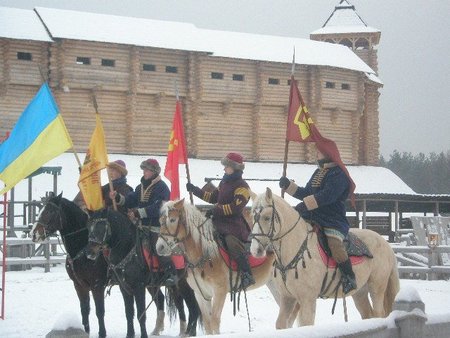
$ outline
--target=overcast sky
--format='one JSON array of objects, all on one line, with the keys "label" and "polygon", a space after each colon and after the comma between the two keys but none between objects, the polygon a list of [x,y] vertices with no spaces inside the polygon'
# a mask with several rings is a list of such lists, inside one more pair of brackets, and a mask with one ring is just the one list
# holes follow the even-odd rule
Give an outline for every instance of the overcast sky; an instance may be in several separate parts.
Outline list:
[{"label": "overcast sky", "polygon": [[[448,17],[450,10],[450,0],[348,0],[356,7],[356,11],[368,25],[381,30],[381,40],[378,47],[379,67],[379,76],[384,83],[380,98],[380,153],[387,157],[394,150],[410,152],[414,154],[446,151],[450,150],[450,21]],[[53,0],[0,0],[0,6],[27,8],[31,9],[36,6],[68,9],[173,21],[190,22],[201,28],[214,29],[305,38],[309,38],[309,33],[322,26],[340,0],[157,0],[79,0],[75,1]]]}]

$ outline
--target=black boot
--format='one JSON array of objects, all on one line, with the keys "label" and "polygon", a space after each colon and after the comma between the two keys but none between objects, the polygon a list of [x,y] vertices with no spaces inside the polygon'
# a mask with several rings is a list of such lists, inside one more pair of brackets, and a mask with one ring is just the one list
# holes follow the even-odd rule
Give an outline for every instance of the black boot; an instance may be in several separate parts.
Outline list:
[{"label": "black boot", "polygon": [[178,282],[178,278],[177,271],[172,261],[170,256],[166,257],[167,256],[159,256],[159,260],[163,269],[163,278],[161,279],[161,283],[166,286],[175,286]]},{"label": "black boot", "polygon": [[240,289],[247,289],[247,288],[255,283],[247,257],[243,255],[240,255],[236,260],[236,261],[241,272],[241,282]]},{"label": "black boot", "polygon": [[341,278],[343,291],[344,295],[357,288],[357,286],[354,271],[353,273],[352,266],[350,260],[351,259],[348,259],[342,263],[339,263],[338,266],[340,270],[341,274]]}]

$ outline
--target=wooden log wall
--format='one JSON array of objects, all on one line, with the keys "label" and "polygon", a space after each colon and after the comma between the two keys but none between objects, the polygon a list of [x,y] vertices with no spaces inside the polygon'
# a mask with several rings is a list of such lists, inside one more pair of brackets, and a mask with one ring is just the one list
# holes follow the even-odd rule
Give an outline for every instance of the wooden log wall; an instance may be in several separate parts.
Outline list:
[{"label": "wooden log wall", "polygon": [[[0,45],[0,74],[3,85],[0,89],[1,133],[11,129],[18,117],[41,84],[37,63],[50,75],[50,83],[77,150],[85,152],[95,125],[95,113],[92,96],[96,96],[106,135],[108,152],[165,155],[167,151],[176,99],[175,82],[182,102],[189,156],[203,158],[220,158],[228,151],[238,151],[248,160],[278,161],[283,160],[291,64],[212,57],[202,53],[72,40],[59,40],[51,44],[2,39]],[[321,66],[297,66],[295,73],[303,97],[315,122],[324,135],[335,140],[340,148],[343,160],[348,163],[372,162],[378,158],[378,87],[367,82],[363,73]],[[291,142],[289,149],[289,162],[315,162],[315,151],[311,145]],[[16,50],[25,47],[32,51],[34,65],[17,62]],[[101,66],[101,59],[114,60],[114,67]],[[90,58],[90,64],[78,64],[77,57]],[[361,141],[372,126],[377,130],[370,133],[367,140]],[[224,74],[222,79],[212,78],[212,72]],[[335,88],[326,88],[326,81],[335,83]],[[233,80],[233,75],[243,76],[243,81]],[[349,90],[342,90],[341,83],[349,85]],[[165,67],[175,67],[168,71]]]}]

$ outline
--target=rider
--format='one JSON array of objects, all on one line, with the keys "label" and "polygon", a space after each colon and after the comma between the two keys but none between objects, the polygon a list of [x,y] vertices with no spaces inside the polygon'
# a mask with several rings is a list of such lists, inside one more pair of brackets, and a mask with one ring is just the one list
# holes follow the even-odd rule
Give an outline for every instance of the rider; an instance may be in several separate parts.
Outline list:
[{"label": "rider", "polygon": [[[144,245],[148,247],[152,255],[157,255],[155,246],[157,241],[160,230],[159,213],[160,208],[163,202],[170,200],[170,191],[166,183],[162,180],[160,175],[161,169],[157,159],[149,158],[141,163],[140,167],[143,171],[143,176],[141,179],[141,184],[136,187],[134,192],[123,195],[114,191],[110,192],[110,199],[115,198],[119,205],[129,208],[128,214],[129,218],[133,221],[139,220],[142,225],[149,227],[149,238],[144,241]],[[158,255],[159,262],[165,272],[165,285],[170,286],[175,285],[178,279],[171,257],[161,256]]]},{"label": "rider", "polygon": [[[127,179],[126,177],[128,173],[125,162],[121,160],[115,160],[117,161],[107,163],[107,169],[108,175],[112,181],[113,189],[120,194],[125,196],[129,193],[133,191],[133,188],[127,184]],[[102,186],[102,194],[105,202],[105,206],[108,210],[113,208],[113,204],[112,199],[109,197],[110,187],[109,183]],[[127,207],[118,205],[117,207],[118,211],[126,215],[127,215]]]},{"label": "rider", "polygon": [[279,183],[280,187],[293,197],[302,200],[295,208],[305,220],[309,220],[313,223],[320,225],[325,233],[332,256],[336,261],[341,272],[343,289],[344,294],[348,294],[351,290],[356,289],[356,282],[355,277],[350,260],[348,256],[343,242],[347,235],[350,227],[346,216],[345,201],[349,195],[353,193],[354,188],[354,184],[341,160],[336,144],[332,140],[328,140],[328,147],[324,147],[322,144],[316,143],[317,153],[317,157],[319,168],[315,170],[306,187],[299,187],[295,183],[284,176],[280,178]]},{"label": "rider", "polygon": [[212,218],[215,227],[229,254],[237,263],[241,272],[241,288],[245,289],[249,286],[255,283],[248,260],[247,254],[244,244],[247,240],[250,233],[250,229],[243,215],[243,211],[249,200],[250,196],[250,189],[247,183],[242,177],[245,166],[242,155],[235,153],[229,153],[221,160],[225,173],[220,183],[218,188],[211,192],[204,191],[190,183],[186,183],[186,189],[191,192],[196,196],[207,202],[216,204],[212,209],[207,210],[206,217]]}]

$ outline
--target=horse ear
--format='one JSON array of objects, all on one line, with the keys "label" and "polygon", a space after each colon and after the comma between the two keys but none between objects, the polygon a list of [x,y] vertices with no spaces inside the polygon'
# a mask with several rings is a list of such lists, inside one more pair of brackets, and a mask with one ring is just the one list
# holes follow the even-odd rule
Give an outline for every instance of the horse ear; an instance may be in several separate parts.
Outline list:
[{"label": "horse ear", "polygon": [[184,198],[174,203],[174,208],[177,210],[179,210],[183,208],[184,204]]},{"label": "horse ear", "polygon": [[256,198],[257,196],[257,194],[255,193],[250,189],[249,188],[250,196],[253,202]]},{"label": "horse ear", "polygon": [[268,186],[266,189],[266,199],[267,203],[271,203],[272,199],[273,198],[271,189]]},{"label": "horse ear", "polygon": [[62,198],[63,192],[62,190],[61,193],[57,196],[60,200]]}]

